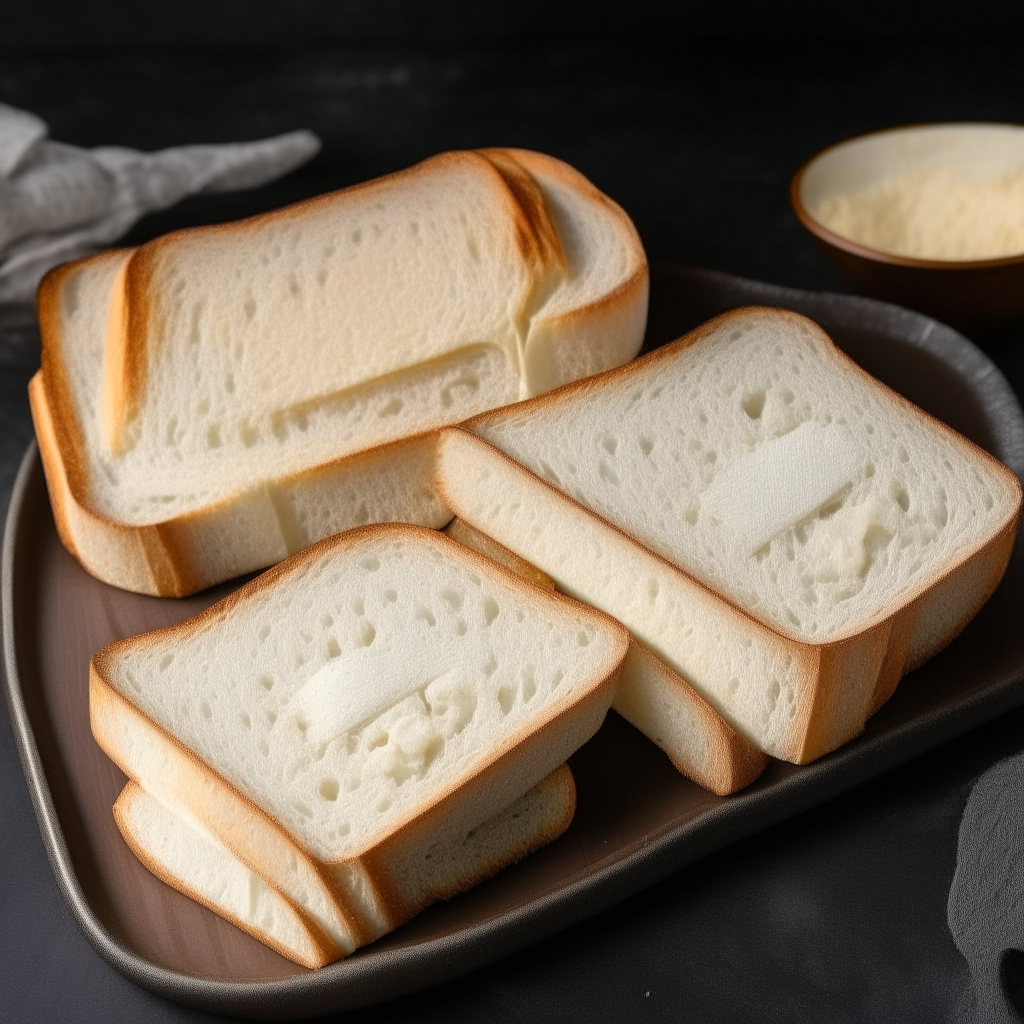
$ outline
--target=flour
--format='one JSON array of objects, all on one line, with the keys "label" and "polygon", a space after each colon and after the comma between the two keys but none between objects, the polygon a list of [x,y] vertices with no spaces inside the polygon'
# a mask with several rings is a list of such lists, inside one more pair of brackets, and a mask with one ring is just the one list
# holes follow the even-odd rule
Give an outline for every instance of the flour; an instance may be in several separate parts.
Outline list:
[{"label": "flour", "polygon": [[935,168],[887,177],[865,188],[827,197],[812,211],[815,218],[832,232],[870,248],[902,256],[938,260],[977,260],[1007,257],[1024,253],[1024,167],[998,177],[974,178],[955,168]]}]

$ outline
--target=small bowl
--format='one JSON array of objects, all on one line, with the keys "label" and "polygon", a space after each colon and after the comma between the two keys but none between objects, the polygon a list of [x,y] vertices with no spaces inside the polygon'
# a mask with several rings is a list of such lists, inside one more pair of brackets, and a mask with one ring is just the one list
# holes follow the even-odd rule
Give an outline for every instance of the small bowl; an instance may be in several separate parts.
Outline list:
[{"label": "small bowl", "polygon": [[992,259],[958,261],[914,258],[870,248],[833,232],[816,220],[810,211],[829,196],[864,188],[890,176],[943,166],[960,168],[983,176],[1024,167],[1024,125],[976,124],[923,125],[876,132],[838,143],[815,156],[798,171],[791,182],[790,200],[797,217],[836,266],[864,293],[922,311],[969,334],[983,334],[1024,322],[1024,253]]}]

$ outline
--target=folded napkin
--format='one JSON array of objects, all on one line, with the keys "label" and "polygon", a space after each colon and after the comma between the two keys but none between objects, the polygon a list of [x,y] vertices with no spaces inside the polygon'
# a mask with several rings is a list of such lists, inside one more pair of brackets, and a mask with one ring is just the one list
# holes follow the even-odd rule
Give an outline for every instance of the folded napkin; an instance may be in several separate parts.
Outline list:
[{"label": "folded napkin", "polygon": [[954,942],[969,964],[973,985],[954,1015],[955,1020],[980,1024],[1006,1024],[1024,1021],[1024,752],[995,764],[977,781],[969,797],[960,826],[956,870],[949,896],[947,918]]},{"label": "folded napkin", "polygon": [[112,243],[144,214],[168,207],[192,194],[230,191],[256,187],[289,172],[312,158],[320,150],[320,140],[310,131],[296,131],[257,142],[184,146],[148,153],[121,147],[81,148],[49,140],[47,124],[34,115],[0,103],[0,303],[29,303],[42,276],[55,265],[80,257]]}]

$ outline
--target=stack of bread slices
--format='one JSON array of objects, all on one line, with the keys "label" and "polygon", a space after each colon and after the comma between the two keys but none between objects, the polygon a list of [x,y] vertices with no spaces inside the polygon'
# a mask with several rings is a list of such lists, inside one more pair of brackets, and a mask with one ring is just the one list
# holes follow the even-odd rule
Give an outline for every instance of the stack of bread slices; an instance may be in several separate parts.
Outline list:
[{"label": "stack of bread slices", "polygon": [[131,779],[114,811],[129,846],[159,875],[300,963],[316,967],[348,952],[559,835],[572,817],[575,792],[565,759],[597,730],[610,705],[662,748],[684,775],[723,796],[754,781],[772,756],[804,764],[857,735],[907,671],[949,643],[993,592],[1010,558],[1022,493],[1008,469],[862,372],[809,320],[777,309],[740,309],[631,364],[643,338],[647,293],[647,261],[628,217],[576,172],[553,158],[511,149],[441,155],[401,174],[233,226],[190,231],[57,269],[39,290],[44,363],[29,392],[57,526],[66,547],[101,580],[144,593],[177,596],[264,566],[281,563],[193,621],[99,651],[90,672],[93,735]]}]

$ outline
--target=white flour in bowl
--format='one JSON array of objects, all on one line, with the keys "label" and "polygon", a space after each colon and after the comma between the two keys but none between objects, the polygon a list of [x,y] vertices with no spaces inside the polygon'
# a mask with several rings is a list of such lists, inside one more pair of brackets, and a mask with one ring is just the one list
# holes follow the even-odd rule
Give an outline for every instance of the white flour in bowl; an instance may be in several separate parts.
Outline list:
[{"label": "white flour in bowl", "polygon": [[995,177],[980,178],[953,167],[939,167],[890,176],[863,188],[822,198],[812,213],[817,221],[836,234],[873,249],[913,258],[956,261],[994,259],[1024,253],[1024,167]]}]

